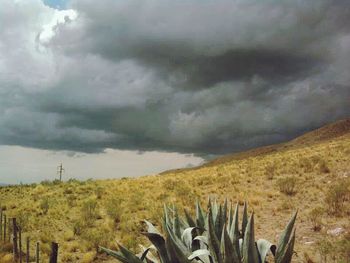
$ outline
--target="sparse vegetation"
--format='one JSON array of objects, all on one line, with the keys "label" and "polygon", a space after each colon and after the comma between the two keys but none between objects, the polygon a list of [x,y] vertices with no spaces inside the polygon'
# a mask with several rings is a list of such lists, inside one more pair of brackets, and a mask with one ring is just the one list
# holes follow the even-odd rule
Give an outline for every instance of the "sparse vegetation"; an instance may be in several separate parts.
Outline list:
[{"label": "sparse vegetation", "polygon": [[329,187],[328,191],[326,193],[325,203],[327,204],[328,210],[329,213],[335,215],[340,215],[347,211],[344,211],[345,202],[350,200],[350,179],[343,179],[333,185]]},{"label": "sparse vegetation", "polygon": [[321,230],[322,220],[322,216],[324,213],[324,209],[321,207],[316,207],[312,209],[309,214],[310,220],[312,223],[312,229],[315,231],[319,231]]},{"label": "sparse vegetation", "polygon": [[297,179],[298,178],[291,176],[287,176],[289,177],[280,178],[277,182],[278,187],[281,192],[287,195],[293,195],[296,193]]},{"label": "sparse vegetation", "polygon": [[82,204],[81,213],[81,218],[86,225],[88,226],[92,226],[97,217],[97,201],[94,199],[89,199]]},{"label": "sparse vegetation", "polygon": [[339,239],[335,240],[333,240],[327,236],[323,236],[323,237],[318,243],[318,251],[320,254],[322,263],[332,262],[343,263],[348,263],[350,260],[350,233],[348,233]]},{"label": "sparse vegetation", "polygon": [[48,198],[46,197],[45,197],[41,200],[40,204],[40,208],[41,208],[43,213],[46,214],[47,214],[48,210],[49,210],[50,202]]},{"label": "sparse vegetation", "polygon": [[[295,244],[294,262],[303,262],[305,251],[314,262],[322,262],[318,243],[326,237],[337,249],[339,257],[346,252],[345,232],[335,237],[327,234],[327,230],[340,227],[349,232],[350,227],[349,218],[350,214],[349,189],[350,167],[350,133],[338,138],[309,145],[293,146],[257,155],[249,153],[232,159],[223,158],[218,160],[213,164],[191,169],[174,171],[160,175],[116,180],[86,181],[71,180],[57,184],[50,182],[40,184],[0,187],[0,202],[9,217],[16,216],[23,225],[23,236],[30,235],[31,239],[48,243],[43,245],[42,258],[43,262],[48,262],[49,242],[55,240],[60,244],[59,259],[62,263],[75,262],[109,262],[107,256],[96,252],[96,243],[92,240],[94,236],[99,239],[95,231],[112,233],[106,241],[106,246],[115,249],[116,242],[121,243],[134,252],[138,251],[140,244],[148,245],[146,238],[141,234],[140,221],[146,219],[158,227],[162,225],[163,203],[174,204],[181,211],[192,208],[194,202],[198,200],[206,204],[208,196],[223,201],[225,197],[232,201],[238,200],[241,206],[247,200],[257,222],[256,235],[277,243],[277,237],[293,211],[299,209],[297,236]],[[297,179],[293,198],[280,191],[277,181],[290,176]],[[0,262],[8,262],[3,257],[11,258],[11,246],[8,251],[0,251]],[[322,223],[317,215],[322,212],[318,208],[323,206]],[[329,172],[322,168],[323,162],[328,167]],[[333,262],[328,254],[328,262]],[[306,163],[305,167],[301,165],[302,161]]]},{"label": "sparse vegetation", "polygon": [[114,198],[109,199],[106,204],[106,210],[107,214],[113,221],[115,225],[116,227],[120,221],[121,217],[121,216],[123,212],[121,204],[122,203],[122,199],[116,197],[112,197]]}]

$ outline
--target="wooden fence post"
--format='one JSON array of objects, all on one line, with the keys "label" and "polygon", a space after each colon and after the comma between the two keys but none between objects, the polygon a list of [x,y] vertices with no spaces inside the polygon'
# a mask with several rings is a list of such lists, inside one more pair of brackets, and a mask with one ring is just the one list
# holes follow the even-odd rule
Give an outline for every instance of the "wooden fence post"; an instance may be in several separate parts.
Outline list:
[{"label": "wooden fence post", "polygon": [[18,228],[17,227],[16,218],[12,218],[13,226],[13,251],[14,257],[17,261],[18,257],[18,244],[17,240],[18,242],[17,232]]},{"label": "wooden fence post", "polygon": [[51,245],[51,251],[49,263],[57,263],[58,253],[58,244],[54,242],[52,242]]},{"label": "wooden fence post", "polygon": [[26,263],[29,263],[30,253],[30,240],[29,236],[27,236],[26,241]]},{"label": "wooden fence post", "polygon": [[8,218],[8,241],[10,244],[11,240],[11,231],[12,233],[11,228],[12,224],[10,222],[10,218]]},{"label": "wooden fence post", "polygon": [[22,232],[21,227],[18,227],[18,235],[19,233],[18,238],[19,238],[18,241],[19,239],[18,245],[19,243],[19,262],[22,263]]},{"label": "wooden fence post", "polygon": [[3,234],[2,236],[3,233],[3,213],[1,205],[0,206],[0,242],[2,239]]},{"label": "wooden fence post", "polygon": [[5,214],[4,217],[4,226],[3,231],[4,229],[4,234],[3,241],[6,242],[6,233],[7,225],[6,227],[7,223],[7,219]]},{"label": "wooden fence post", "polygon": [[36,263],[39,263],[40,262],[39,253],[39,249],[40,245],[38,241],[36,244]]}]

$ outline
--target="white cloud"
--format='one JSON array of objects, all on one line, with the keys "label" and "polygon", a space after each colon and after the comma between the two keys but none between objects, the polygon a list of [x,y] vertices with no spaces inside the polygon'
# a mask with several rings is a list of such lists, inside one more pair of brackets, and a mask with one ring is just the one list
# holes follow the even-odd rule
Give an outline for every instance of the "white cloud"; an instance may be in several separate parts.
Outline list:
[{"label": "white cloud", "polygon": [[76,11],[72,9],[67,9],[69,10],[54,10],[54,14],[53,14],[50,22],[42,26],[43,30],[40,32],[39,37],[40,42],[44,44],[48,43],[55,34],[55,31],[60,24],[63,24],[72,21],[76,19],[78,15]]}]

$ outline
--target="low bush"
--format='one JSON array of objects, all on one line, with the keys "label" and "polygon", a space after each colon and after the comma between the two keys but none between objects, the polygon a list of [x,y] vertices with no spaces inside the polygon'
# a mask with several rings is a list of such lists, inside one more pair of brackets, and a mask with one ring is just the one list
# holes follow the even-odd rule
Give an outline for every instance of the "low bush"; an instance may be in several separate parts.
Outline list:
[{"label": "low bush", "polygon": [[121,204],[122,200],[121,199],[117,197],[113,197],[106,202],[106,207],[105,205],[107,215],[112,219],[115,224],[115,227],[120,221],[120,219],[123,212]]},{"label": "low bush", "polygon": [[327,205],[328,213],[331,214],[335,215],[339,215],[343,214],[346,201],[350,201],[350,179],[343,179],[330,187],[326,193],[325,201]]},{"label": "low bush", "polygon": [[319,231],[321,230],[321,226],[322,222],[321,223],[322,216],[324,212],[324,209],[321,207],[316,207],[312,209],[309,214],[309,217],[312,224],[312,229],[315,231]]},{"label": "low bush", "polygon": [[277,181],[277,184],[279,188],[280,192],[281,192],[287,195],[293,195],[296,193],[296,189],[295,191],[297,184],[297,178],[295,177],[289,176],[291,177],[287,177],[281,178]]},{"label": "low bush", "polygon": [[48,211],[50,206],[50,202],[48,198],[46,197],[45,197],[41,200],[40,205],[40,207],[41,209],[44,214],[47,214]]},{"label": "low bush", "polygon": [[97,201],[94,199],[90,199],[86,201],[82,204],[81,212],[82,218],[82,219],[86,224],[86,225],[90,226],[93,225],[94,222],[97,217]]}]

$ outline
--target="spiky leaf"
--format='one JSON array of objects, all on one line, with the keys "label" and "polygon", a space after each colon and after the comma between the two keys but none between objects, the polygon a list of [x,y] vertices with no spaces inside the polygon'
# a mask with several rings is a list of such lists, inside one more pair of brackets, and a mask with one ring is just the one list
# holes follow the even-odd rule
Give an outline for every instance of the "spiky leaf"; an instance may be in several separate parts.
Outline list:
[{"label": "spiky leaf", "polygon": [[292,236],[289,241],[286,249],[283,255],[278,259],[278,263],[290,263],[292,258],[294,248],[295,238],[295,228],[292,235]]},{"label": "spiky leaf", "polygon": [[289,241],[290,241],[294,225],[296,220],[297,214],[297,212],[295,212],[285,229],[282,233],[279,240],[276,252],[276,262],[281,262],[283,255],[285,252],[287,248]]},{"label": "spiky leaf", "polygon": [[220,243],[216,234],[213,219],[212,213],[211,209],[209,209],[208,220],[208,233],[209,249],[213,258],[214,258],[215,262],[222,263],[222,256],[220,250]]},{"label": "spiky leaf", "polygon": [[267,256],[269,252],[274,253],[273,250],[274,252],[276,248],[277,247],[268,241],[264,239],[259,239],[257,242],[257,246],[259,254],[259,255],[261,262],[265,262],[266,256]]},{"label": "spiky leaf", "polygon": [[244,238],[244,233],[245,235],[246,228],[248,221],[247,205],[247,204],[248,203],[244,202],[243,212],[242,219],[242,238]]},{"label": "spiky leaf", "polygon": [[243,263],[259,263],[259,258],[257,249],[255,243],[254,224],[254,213],[253,213],[248,221],[246,228],[245,235],[244,233],[243,248]]}]

